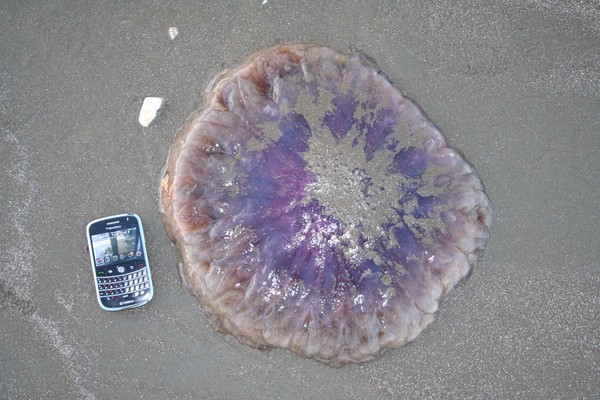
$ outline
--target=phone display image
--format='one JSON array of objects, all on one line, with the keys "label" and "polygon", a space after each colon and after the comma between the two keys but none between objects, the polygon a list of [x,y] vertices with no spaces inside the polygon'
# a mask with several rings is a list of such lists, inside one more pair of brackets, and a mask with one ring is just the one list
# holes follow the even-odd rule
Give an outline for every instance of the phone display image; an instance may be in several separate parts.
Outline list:
[{"label": "phone display image", "polygon": [[92,242],[96,266],[106,265],[135,257],[140,257],[142,252],[138,248],[139,239],[136,228],[130,228],[128,229],[99,234],[92,236]]},{"label": "phone display image", "polygon": [[141,221],[136,214],[124,214],[100,219],[90,222],[87,228],[87,235],[91,261],[93,269],[97,296],[101,307],[108,311],[115,311],[140,306],[150,301],[153,295],[153,289],[152,282]]}]

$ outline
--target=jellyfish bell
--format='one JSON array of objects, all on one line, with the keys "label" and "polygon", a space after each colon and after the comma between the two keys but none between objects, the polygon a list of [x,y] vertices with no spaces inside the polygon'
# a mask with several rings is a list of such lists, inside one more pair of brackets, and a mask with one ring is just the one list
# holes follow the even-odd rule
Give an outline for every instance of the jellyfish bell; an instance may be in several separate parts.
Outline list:
[{"label": "jellyfish bell", "polygon": [[180,271],[184,285],[198,298],[216,327],[255,347],[281,347],[334,366],[369,361],[388,349],[399,347],[414,339],[432,320],[440,298],[467,275],[486,245],[491,218],[491,204],[473,167],[448,145],[441,133],[416,104],[407,98],[360,55],[345,56],[330,48],[309,44],[284,44],[258,52],[237,67],[215,78],[203,108],[191,115],[173,141],[161,185],[161,210],[166,229],[181,255]]}]

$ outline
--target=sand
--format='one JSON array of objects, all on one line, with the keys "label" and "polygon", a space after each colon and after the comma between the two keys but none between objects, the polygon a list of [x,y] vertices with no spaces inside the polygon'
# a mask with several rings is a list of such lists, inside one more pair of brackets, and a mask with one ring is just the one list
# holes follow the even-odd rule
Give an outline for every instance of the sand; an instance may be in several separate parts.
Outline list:
[{"label": "sand", "polygon": [[[596,1],[531,0],[404,2],[385,1],[305,2],[281,0],[244,0],[228,2],[175,2],[7,1],[0,3],[0,265],[0,398],[93,398],[304,399],[342,398],[371,399],[479,399],[530,398],[580,399],[600,397],[600,89],[600,4]],[[158,209],[159,179],[171,141],[187,116],[202,104],[205,88],[217,73],[240,62],[256,50],[284,41],[307,41],[328,45],[344,53],[356,49],[367,54],[402,91],[421,105],[455,148],[476,166],[495,208],[489,248],[469,280],[455,288],[443,302],[434,322],[417,340],[372,362],[335,369],[284,350],[258,351],[214,331],[193,297],[183,290],[177,270],[177,253],[164,232]],[[156,296],[143,308],[117,313],[102,312],[95,298],[84,229],[91,219],[123,212],[137,212],[144,222]],[[147,129],[138,124],[139,109],[145,96],[165,97],[166,105]],[[176,25],[179,35],[171,41],[168,31]]]}]

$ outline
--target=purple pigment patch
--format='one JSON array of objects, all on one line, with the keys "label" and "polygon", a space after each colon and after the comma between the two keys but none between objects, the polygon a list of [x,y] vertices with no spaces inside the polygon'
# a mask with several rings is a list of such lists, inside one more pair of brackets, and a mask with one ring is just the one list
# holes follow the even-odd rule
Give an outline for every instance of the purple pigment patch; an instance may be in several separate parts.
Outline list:
[{"label": "purple pigment patch", "polygon": [[441,297],[467,275],[486,245],[492,208],[473,167],[447,145],[443,136],[412,101],[404,96],[359,55],[347,57],[329,48],[306,44],[289,44],[263,50],[236,68],[217,77],[203,108],[192,115],[175,137],[162,182],[161,204],[165,227],[180,252],[183,283],[199,300],[216,327],[255,347],[283,347],[334,366],[370,360],[390,348],[399,347],[414,339],[432,320]]}]

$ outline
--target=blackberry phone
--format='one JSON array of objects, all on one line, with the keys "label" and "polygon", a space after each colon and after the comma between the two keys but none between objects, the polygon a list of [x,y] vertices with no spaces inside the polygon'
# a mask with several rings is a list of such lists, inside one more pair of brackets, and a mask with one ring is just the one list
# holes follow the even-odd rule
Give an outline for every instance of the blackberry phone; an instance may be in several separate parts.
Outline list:
[{"label": "blackberry phone", "polygon": [[116,311],[141,306],[149,302],[153,296],[153,287],[146,249],[143,229],[141,221],[138,215],[130,213],[106,217],[92,221],[87,226],[87,239],[91,262],[94,275],[97,298],[101,308],[107,311]]}]

